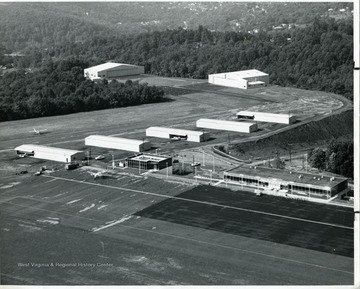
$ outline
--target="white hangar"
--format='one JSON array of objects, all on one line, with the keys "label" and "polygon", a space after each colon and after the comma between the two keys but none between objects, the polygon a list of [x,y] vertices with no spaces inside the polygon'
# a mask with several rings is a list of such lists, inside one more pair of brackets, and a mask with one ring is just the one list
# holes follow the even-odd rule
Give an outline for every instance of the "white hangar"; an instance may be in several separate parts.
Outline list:
[{"label": "white hangar", "polygon": [[84,69],[84,77],[88,78],[91,80],[97,80],[105,78],[113,78],[127,76],[142,74],[144,73],[144,66],[138,66],[129,64],[115,63],[108,62],[108,63],[101,64],[99,65]]},{"label": "white hangar", "polygon": [[189,130],[171,128],[163,127],[150,127],[146,129],[146,136],[162,138],[174,139],[178,139],[185,140],[193,142],[203,142],[209,139],[209,133],[206,132]]},{"label": "white hangar", "polygon": [[219,85],[231,87],[243,89],[247,89],[252,87],[265,86],[269,83],[269,75],[263,72],[257,70],[254,69],[250,70],[238,71],[232,72],[228,72],[216,74],[212,74],[208,75],[208,83]]},{"label": "white hangar", "polygon": [[27,156],[35,158],[48,160],[69,163],[76,161],[85,159],[85,154],[83,151],[79,151],[61,148],[50,147],[46,146],[29,144],[25,144],[14,148],[19,156]]},{"label": "white hangar", "polygon": [[243,111],[242,111],[241,111],[236,114],[238,119],[247,119],[262,122],[278,123],[287,124],[291,124],[295,122],[297,120],[295,115],[287,114],[266,113],[264,112]]},{"label": "white hangar", "polygon": [[142,152],[151,149],[151,142],[147,141],[137,140],[133,139],[121,138],[108,136],[96,135],[91,135],[85,138],[85,145],[90,146],[106,148],[120,150],[135,152]]},{"label": "white hangar", "polygon": [[257,130],[257,124],[255,123],[243,122],[230,121],[213,119],[200,119],[196,121],[196,127],[203,128],[218,130],[232,131],[237,132],[245,133],[249,133],[253,132]]}]

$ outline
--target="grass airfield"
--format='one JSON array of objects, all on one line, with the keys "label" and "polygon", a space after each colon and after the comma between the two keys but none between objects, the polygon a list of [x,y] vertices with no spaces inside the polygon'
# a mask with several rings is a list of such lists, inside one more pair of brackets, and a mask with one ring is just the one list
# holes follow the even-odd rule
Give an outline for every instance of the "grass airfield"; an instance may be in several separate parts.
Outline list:
[{"label": "grass airfield", "polygon": [[[84,138],[92,133],[142,139],[148,126],[169,126],[195,130],[195,121],[200,118],[235,119],[236,111],[258,107],[271,107],[279,112],[290,110],[295,103],[302,122],[350,107],[342,98],[331,94],[270,86],[244,92],[237,90],[208,85],[204,81],[162,78],[146,76],[141,81],[168,87],[173,101],[156,104],[1,123],[0,170],[1,280],[1,284],[68,285],[304,285],[351,285],[353,281],[353,248],[352,209],[334,207],[321,209],[311,207],[307,202],[297,202],[265,196],[261,197],[183,182],[157,179],[125,170],[113,177],[97,181],[85,170],[63,171],[63,165],[29,158],[17,158],[12,148],[25,143],[32,143],[84,150]],[[156,145],[161,151],[174,153],[227,141],[228,133],[214,131],[210,142],[199,144],[181,142],[155,141]],[[60,169],[54,173],[38,177],[31,175],[43,165]],[[48,129],[48,133],[41,135],[29,134],[33,128]],[[261,131],[266,132],[282,127],[274,125],[264,125]],[[231,137],[233,142],[249,136],[233,133]],[[21,175],[14,174],[24,169],[28,170],[29,174]],[[94,154],[107,152],[94,149]],[[308,104],[299,105],[303,98]],[[320,102],[327,105],[314,105]]]}]

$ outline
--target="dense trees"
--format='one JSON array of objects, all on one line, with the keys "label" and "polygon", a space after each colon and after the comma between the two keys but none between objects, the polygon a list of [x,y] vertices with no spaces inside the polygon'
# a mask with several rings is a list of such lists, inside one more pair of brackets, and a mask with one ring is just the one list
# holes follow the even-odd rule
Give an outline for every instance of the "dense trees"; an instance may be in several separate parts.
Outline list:
[{"label": "dense trees", "polygon": [[354,151],[353,140],[343,141],[332,140],[328,146],[324,149],[317,148],[312,150],[309,155],[309,161],[312,166],[317,168],[321,170],[325,170],[348,177],[353,178],[354,176]]},{"label": "dense trees", "polygon": [[[237,31],[221,31],[217,28],[213,30],[200,25],[197,29],[169,29],[138,34],[124,34],[124,31],[109,23],[116,20],[117,13],[111,13],[111,7],[117,7],[119,13],[122,4],[112,6],[71,4],[74,9],[70,11],[66,5],[33,3],[25,6],[30,9],[22,9],[21,5],[6,4],[0,12],[0,63],[4,72],[0,79],[0,108],[1,120],[6,120],[49,115],[159,101],[163,93],[156,88],[138,84],[100,83],[96,85],[83,79],[82,72],[83,68],[111,60],[121,62],[144,65],[146,73],[163,76],[195,78],[205,79],[210,73],[247,69],[258,69],[269,73],[272,84],[338,93],[352,99],[353,89],[352,61],[353,57],[352,17],[340,17],[336,20],[330,17],[315,18],[311,23],[309,18],[296,20],[297,13],[305,7],[298,3],[289,5],[248,4],[238,7],[235,3],[233,12],[228,6],[217,3],[196,5],[180,4],[180,11],[171,4],[163,5],[177,15],[178,11],[189,13],[204,11],[213,11],[216,18],[226,10],[232,18],[239,7],[245,7],[246,13],[239,12],[243,20],[249,12],[251,15],[264,14],[259,32],[251,34],[240,25]],[[289,29],[272,30],[272,25],[278,25],[280,20],[286,24],[304,21],[307,25],[293,26]],[[164,4],[157,3],[153,5],[149,11],[142,10],[140,19],[148,21],[154,20],[149,15]],[[328,3],[311,6],[317,11],[327,11]],[[126,11],[133,11],[132,3],[124,6]],[[5,55],[15,51],[22,53],[17,56]],[[294,6],[298,9],[285,15],[280,11],[293,11]],[[218,19],[211,19],[212,22],[220,23]],[[225,27],[221,30],[234,30]],[[351,7],[346,10],[349,15]],[[135,19],[125,18],[131,22]],[[317,13],[312,15],[326,15]]]},{"label": "dense trees", "polygon": [[[86,29],[77,31],[83,36],[74,42],[67,40],[74,38],[67,35],[59,38],[64,40],[58,42],[53,34],[46,42],[50,42],[46,48],[39,49],[38,45],[28,46],[25,50],[25,56],[14,58],[14,65],[18,68],[39,67],[46,61],[50,59],[56,60],[74,56],[88,59],[90,65],[97,64],[109,60],[144,65],[146,73],[164,76],[198,78],[207,78],[208,74],[219,72],[255,68],[269,73],[271,83],[283,86],[292,86],[314,90],[321,90],[341,94],[351,99],[353,92],[353,82],[352,69],[353,49],[352,20],[342,20],[336,21],[332,18],[327,18],[323,20],[315,19],[312,24],[304,28],[297,28],[281,31],[262,32],[255,35],[243,32],[212,32],[200,25],[196,30],[178,29],[124,36],[108,33],[99,35],[96,31],[92,32],[93,38],[86,34]],[[49,45],[53,41],[59,45]]]},{"label": "dense trees", "polygon": [[164,101],[164,90],[145,84],[140,84],[129,80],[124,83],[120,83],[116,81],[95,83],[83,77],[83,69],[89,66],[87,62],[76,58],[70,58],[57,62],[48,61],[39,69],[30,73],[22,69],[7,73],[0,79],[0,121],[46,116],[119,107]]}]

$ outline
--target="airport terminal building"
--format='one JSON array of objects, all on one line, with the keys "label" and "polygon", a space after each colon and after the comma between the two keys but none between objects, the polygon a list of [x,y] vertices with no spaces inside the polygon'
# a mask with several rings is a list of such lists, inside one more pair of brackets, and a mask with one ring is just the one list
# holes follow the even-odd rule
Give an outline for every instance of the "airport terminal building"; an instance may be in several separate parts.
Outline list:
[{"label": "airport terminal building", "polygon": [[35,158],[54,161],[66,163],[70,163],[83,160],[85,159],[85,153],[82,151],[72,150],[68,149],[51,147],[39,145],[27,144],[19,146],[14,149],[19,156],[27,156]]},{"label": "airport terminal building", "polygon": [[238,71],[232,72],[228,72],[208,75],[208,82],[212,84],[237,88],[244,89],[252,88],[254,87],[265,86],[269,84],[269,75],[263,72],[253,69],[251,70]]},{"label": "airport terminal building", "polygon": [[294,195],[300,197],[305,197],[318,198],[327,200],[348,188],[348,180],[345,178],[327,176],[323,175],[299,172],[269,168],[261,166],[242,166],[224,172],[223,178],[225,182],[250,187],[261,192],[261,191],[285,195]]},{"label": "airport terminal building", "polygon": [[93,81],[104,79],[114,78],[128,76],[143,74],[144,72],[144,66],[138,66],[129,64],[115,63],[108,62],[103,64],[84,69],[84,77],[89,79]]},{"label": "airport terminal building", "polygon": [[238,119],[249,120],[251,120],[261,122],[277,123],[286,124],[291,124],[296,122],[296,116],[291,114],[285,114],[269,113],[263,112],[245,111],[241,111],[236,114],[236,115]]}]

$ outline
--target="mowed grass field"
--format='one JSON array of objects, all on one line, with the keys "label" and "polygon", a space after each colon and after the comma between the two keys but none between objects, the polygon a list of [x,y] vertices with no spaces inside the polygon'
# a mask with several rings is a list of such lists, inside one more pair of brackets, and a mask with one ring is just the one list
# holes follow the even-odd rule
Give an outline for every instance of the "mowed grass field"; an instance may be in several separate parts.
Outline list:
[{"label": "mowed grass field", "polygon": [[[301,120],[318,115],[325,115],[342,107],[344,98],[323,92],[314,92],[291,88],[286,88],[271,86],[246,91],[207,84],[205,80],[178,79],[149,76],[144,75],[142,81],[147,82],[151,85],[160,85],[175,91],[166,96],[173,101],[161,103],[98,111],[78,113],[69,115],[39,118],[0,123],[0,129],[1,133],[0,152],[4,150],[10,150],[23,143],[35,143],[62,146],[69,143],[76,149],[86,136],[93,134],[113,135],[131,138],[135,133],[137,137],[145,137],[145,129],[150,126],[169,126],[189,128],[195,129],[196,120],[200,118],[231,119],[235,120],[237,111],[254,109],[277,112],[295,112]],[[35,128],[40,129],[47,129],[47,133],[40,136],[29,132]],[[214,134],[214,137],[221,141],[223,136]],[[176,93],[176,90],[184,90],[191,93]],[[233,137],[245,137],[244,133],[239,135],[234,133]]]},{"label": "mowed grass field", "polygon": [[[59,171],[48,176],[24,178],[21,183],[1,189],[0,218],[2,236],[1,257],[1,284],[60,284],[177,285],[274,285],[353,284],[353,272],[351,216],[350,210],[334,207],[328,209],[308,203],[268,197],[258,197],[244,193],[206,186],[195,187],[185,183],[160,180],[145,176],[131,175],[125,171],[111,178],[94,180],[88,171],[79,169],[71,172]],[[30,263],[54,264],[50,267],[36,267]],[[96,265],[87,268],[84,263]],[[19,263],[29,264],[28,268]]]},{"label": "mowed grass field", "polygon": [[206,229],[284,244],[346,256],[353,257],[353,239],[354,235],[353,226],[353,210],[349,208],[335,207],[302,201],[290,200],[268,196],[258,197],[247,192],[233,191],[226,189],[207,186],[199,186],[177,196],[179,199],[168,199],[137,213],[137,215]]},{"label": "mowed grass field", "polygon": [[[133,175],[125,170],[111,178],[95,180],[86,170],[64,171],[63,164],[27,158],[17,158],[13,150],[16,146],[27,143],[47,145],[72,149],[88,150],[83,139],[91,133],[141,139],[145,137],[145,129],[150,126],[166,126],[196,130],[195,123],[198,118],[211,118],[233,120],[238,110],[269,107],[276,112],[290,111],[295,103],[301,121],[339,109],[342,105],[340,98],[330,94],[271,86],[244,92],[239,90],[209,85],[205,81],[144,76],[138,80],[165,87],[171,102],[34,119],[0,123],[0,180],[1,284],[61,284],[174,285],[337,285],[354,283],[350,214],[347,210],[331,207],[326,211],[301,203],[264,196],[259,198],[240,192],[233,193],[204,186],[196,188],[189,184]],[[233,142],[252,136],[211,130],[211,140],[203,144],[154,139],[154,148],[161,148],[159,152],[187,154],[185,150],[229,141]],[[117,161],[128,153],[92,148],[93,155],[104,154],[106,158],[103,162],[90,161],[92,165],[102,167],[108,165],[113,153]],[[60,170],[48,176],[35,177],[31,175],[43,165]],[[283,127],[279,125],[261,124],[255,136]],[[29,132],[33,129],[47,129],[47,134],[35,135]],[[58,264],[51,267],[37,267],[31,263]],[[14,175],[26,168],[30,174]],[[296,216],[313,221],[295,220]],[[94,264],[94,267],[80,265],[85,263]],[[67,267],[60,264],[76,264]]]}]

